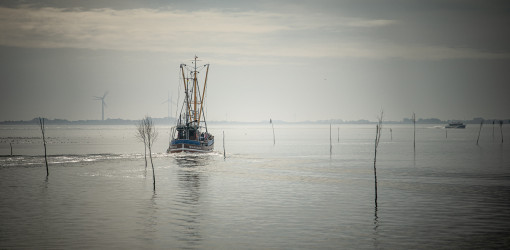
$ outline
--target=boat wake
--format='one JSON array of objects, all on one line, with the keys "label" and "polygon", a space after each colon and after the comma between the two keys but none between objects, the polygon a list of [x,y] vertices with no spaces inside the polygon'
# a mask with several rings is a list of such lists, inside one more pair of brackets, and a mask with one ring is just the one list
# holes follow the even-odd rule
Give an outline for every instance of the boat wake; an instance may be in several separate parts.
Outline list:
[{"label": "boat wake", "polygon": [[[125,160],[138,160],[143,161],[144,157],[144,153],[116,154],[106,153],[104,154],[72,154],[48,155],[48,164],[53,165],[85,164],[89,163]],[[214,151],[206,153],[190,153],[188,152],[171,154],[165,153],[153,153],[151,158],[156,159],[173,158],[178,163],[184,163],[189,162],[189,164],[183,164],[187,166],[194,162],[199,165],[207,165],[206,162],[214,161],[223,157],[222,153]],[[0,167],[40,167],[42,163],[44,166],[44,155],[26,156],[28,155],[2,155],[0,158]]]},{"label": "boat wake", "polygon": [[[82,155],[76,154],[69,154],[65,155],[47,155],[48,164],[59,164],[82,163],[86,163],[102,161],[118,160],[127,159],[143,159],[143,154],[86,154]],[[6,156],[0,157],[0,167],[24,167],[39,166],[44,163],[44,155],[32,156],[23,156],[16,155],[12,156]]]}]

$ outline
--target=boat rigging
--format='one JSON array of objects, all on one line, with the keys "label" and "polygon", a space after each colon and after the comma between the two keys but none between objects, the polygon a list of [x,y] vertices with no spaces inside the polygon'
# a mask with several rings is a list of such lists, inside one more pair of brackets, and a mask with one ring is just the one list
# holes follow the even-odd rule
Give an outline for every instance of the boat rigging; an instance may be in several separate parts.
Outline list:
[{"label": "boat rigging", "polygon": [[[184,86],[185,97],[181,107],[181,111],[176,126],[172,127],[170,144],[167,153],[190,152],[209,152],[213,150],[214,146],[214,136],[208,132],[204,107],[204,102],[207,84],[209,69],[209,64],[197,65],[198,59],[196,55],[191,65],[180,64],[180,73],[182,76],[182,83]],[[198,75],[205,69],[205,78],[201,87]]]}]

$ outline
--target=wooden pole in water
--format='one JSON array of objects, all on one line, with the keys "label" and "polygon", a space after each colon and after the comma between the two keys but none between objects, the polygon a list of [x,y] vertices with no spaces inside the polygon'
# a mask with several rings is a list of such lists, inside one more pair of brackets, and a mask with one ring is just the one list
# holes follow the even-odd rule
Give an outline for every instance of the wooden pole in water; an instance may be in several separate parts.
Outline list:
[{"label": "wooden pole in water", "polygon": [[502,128],[503,124],[503,120],[500,120],[500,124],[501,138],[501,143],[503,143],[503,132]]},{"label": "wooden pole in water", "polygon": [[270,117],[270,122],[272,126],[273,136],[273,145],[275,145],[275,136],[274,129],[274,125],[271,118]]},{"label": "wooden pole in water", "polygon": [[445,130],[446,140],[448,135],[447,130],[448,128],[445,127]]},{"label": "wooden pole in water", "polygon": [[392,128],[390,128],[390,138],[392,142]]},{"label": "wooden pole in water", "polygon": [[381,110],[381,116],[379,117],[379,121],[376,126],[375,129],[374,158],[374,178],[375,198],[375,206],[377,209],[377,170],[376,166],[377,158],[377,147],[379,147],[379,140],[381,139],[382,119],[383,113]]},{"label": "wooden pole in water", "polygon": [[381,132],[382,126],[382,121],[383,113],[381,110],[381,115],[378,120],[378,124],[376,126],[376,134],[374,152],[374,173],[375,201],[375,206],[377,209],[377,183],[376,164],[377,152],[378,146],[380,139]]},{"label": "wooden pole in water", "polygon": [[223,132],[223,145],[224,155],[224,159],[226,159],[225,143],[225,139],[224,130]]},{"label": "wooden pole in water", "polygon": [[379,128],[379,124],[377,124],[376,127],[376,137],[375,141],[374,158],[374,178],[375,196],[375,202],[377,208],[377,181],[376,164],[377,151],[378,143],[378,138],[380,129]]},{"label": "wooden pole in water", "polygon": [[12,156],[13,155],[12,144],[11,142],[10,144],[10,156]]},{"label": "wooden pole in water", "polygon": [[416,117],[414,112],[412,116],[413,124],[414,130],[413,128],[414,133],[413,146],[414,154],[416,157],[416,139],[415,141],[416,137]]},{"label": "wooden pole in water", "polygon": [[480,124],[480,127],[478,136],[477,140],[476,145],[479,145],[479,140],[481,131],[483,124],[484,121],[482,120]]},{"label": "wooden pole in water", "polygon": [[338,129],[338,140],[337,138],[338,141],[336,142],[339,142],[339,126]]},{"label": "wooden pole in water", "polygon": [[332,154],[332,132],[331,128],[332,126],[330,122],[330,158]]},{"label": "wooden pole in water", "polygon": [[492,137],[494,142],[495,138],[495,120],[493,120],[492,126],[493,124],[492,129]]},{"label": "wooden pole in water", "polygon": [[45,121],[44,123],[45,118],[43,118],[39,117],[39,121],[42,134],[42,136],[44,148],[45,166],[46,166],[47,176],[49,176],[49,171],[48,167],[47,154],[46,144],[45,137]]}]

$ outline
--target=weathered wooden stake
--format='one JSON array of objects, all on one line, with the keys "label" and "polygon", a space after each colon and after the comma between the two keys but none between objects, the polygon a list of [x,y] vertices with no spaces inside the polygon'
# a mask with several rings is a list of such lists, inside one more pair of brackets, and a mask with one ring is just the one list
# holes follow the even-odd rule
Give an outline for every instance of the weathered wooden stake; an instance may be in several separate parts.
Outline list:
[{"label": "weathered wooden stake", "polygon": [[493,120],[492,125],[493,125],[492,128],[492,136],[494,142],[495,139],[495,120]]},{"label": "weathered wooden stake", "polygon": [[376,126],[376,137],[375,142],[374,159],[374,178],[375,196],[375,205],[377,208],[377,199],[378,195],[377,188],[377,181],[376,164],[377,150],[378,144],[378,140],[380,128],[378,123]]},{"label": "weathered wooden stake", "polygon": [[270,122],[272,126],[273,136],[273,145],[275,145],[275,136],[274,129],[274,125],[271,118],[270,117]]},{"label": "weathered wooden stake", "polygon": [[501,138],[501,143],[503,143],[503,132],[502,128],[503,124],[503,120],[500,120],[500,124]]},{"label": "weathered wooden stake", "polygon": [[43,118],[39,117],[39,121],[42,134],[43,144],[44,146],[44,150],[45,164],[47,172],[47,176],[49,176],[49,171],[47,157],[47,153],[45,137],[45,118]]},{"label": "weathered wooden stake", "polygon": [[225,143],[225,134],[223,130],[223,145],[224,155],[224,159],[226,159]]},{"label": "weathered wooden stake", "polygon": [[338,137],[337,142],[339,142],[339,126],[338,129]]},{"label": "weathered wooden stake", "polygon": [[374,175],[375,195],[375,206],[377,209],[377,196],[378,192],[377,191],[377,182],[376,163],[377,153],[378,145],[380,140],[382,125],[382,121],[383,113],[381,110],[381,114],[379,118],[378,119],[378,123],[376,126],[376,134],[374,150]]},{"label": "weathered wooden stake", "polygon": [[330,158],[332,154],[332,133],[331,126],[332,126],[330,122]]},{"label": "weathered wooden stake", "polygon": [[414,130],[412,131],[414,131],[413,144],[414,155],[416,158],[416,117],[414,112],[412,116]]},{"label": "weathered wooden stake", "polygon": [[479,141],[480,135],[484,120],[482,120],[480,124],[480,127],[478,136],[477,140],[476,145],[479,145]]}]

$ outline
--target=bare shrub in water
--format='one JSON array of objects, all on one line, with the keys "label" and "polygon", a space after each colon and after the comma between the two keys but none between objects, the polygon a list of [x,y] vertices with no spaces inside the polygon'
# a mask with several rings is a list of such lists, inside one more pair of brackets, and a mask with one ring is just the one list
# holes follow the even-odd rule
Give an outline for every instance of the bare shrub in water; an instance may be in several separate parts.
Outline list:
[{"label": "bare shrub in water", "polygon": [[154,142],[157,138],[158,134],[156,130],[153,122],[151,118],[147,116],[145,116],[145,118],[140,121],[137,127],[137,131],[138,133],[137,137],[143,142],[145,146],[145,150],[149,149],[149,155],[151,163],[152,170],[153,176],[153,188],[155,191],[155,174],[152,156],[152,146]]}]

